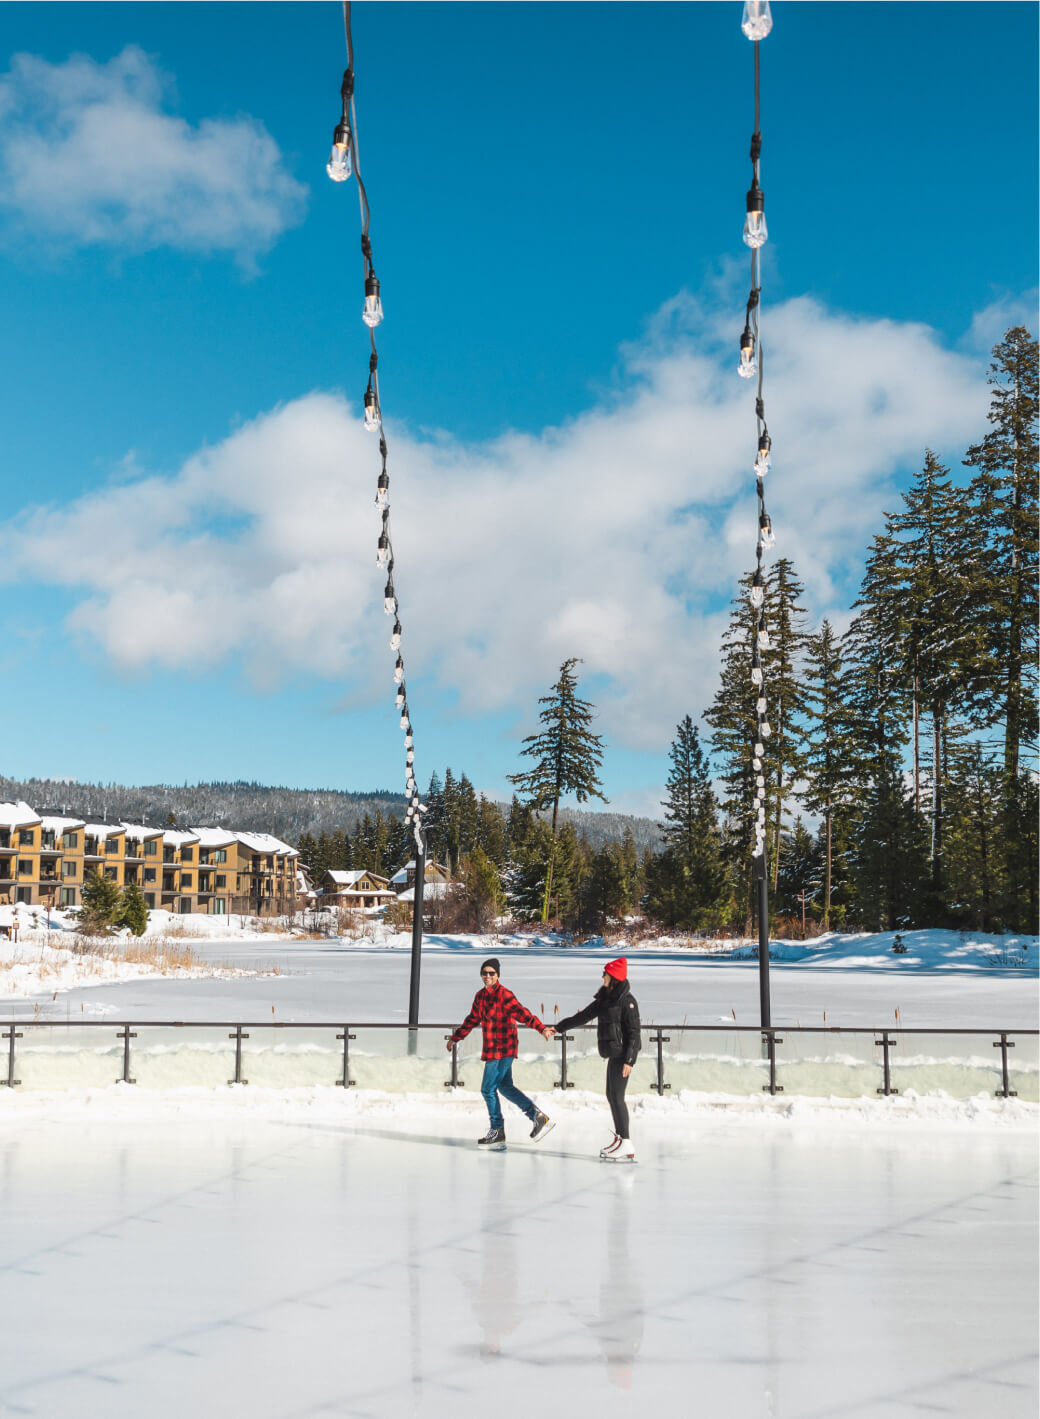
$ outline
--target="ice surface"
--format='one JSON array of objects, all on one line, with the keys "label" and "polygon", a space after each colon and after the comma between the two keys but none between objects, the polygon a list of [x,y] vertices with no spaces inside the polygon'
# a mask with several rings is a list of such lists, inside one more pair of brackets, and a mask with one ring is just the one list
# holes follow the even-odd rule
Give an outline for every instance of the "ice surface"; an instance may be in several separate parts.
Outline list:
[{"label": "ice surface", "polygon": [[907,1419],[939,1413],[954,1419],[1032,1419],[1036,1412],[1036,1159],[1033,1135],[1020,1127],[859,1124],[755,1101],[768,1117],[695,1115],[682,1124],[656,1099],[634,1116],[639,1165],[613,1168],[594,1158],[607,1133],[605,1109],[559,1104],[559,1127],[535,1146],[509,1111],[510,1152],[485,1157],[475,1149],[485,1118],[476,1101],[373,1101],[330,1089],[304,1101],[243,1090],[185,1096],[116,1088],[83,1104],[21,1095],[0,1111],[0,1412],[60,1419],[173,1419],[243,1413],[255,1419],[355,1416],[366,1419],[512,1419],[545,1410],[595,1417],[662,1413],[785,1419]]}]

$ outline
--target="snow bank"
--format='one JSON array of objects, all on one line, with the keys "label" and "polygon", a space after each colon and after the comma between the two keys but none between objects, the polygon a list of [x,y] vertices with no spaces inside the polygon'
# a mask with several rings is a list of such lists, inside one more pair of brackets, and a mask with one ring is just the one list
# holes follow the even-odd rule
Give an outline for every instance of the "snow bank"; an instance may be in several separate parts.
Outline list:
[{"label": "snow bank", "polygon": [[[219,1119],[246,1116],[270,1120],[312,1121],[343,1125],[375,1117],[407,1124],[421,1123],[451,1132],[483,1124],[487,1117],[480,1094],[470,1091],[436,1095],[316,1086],[293,1089],[239,1087],[220,1089],[193,1087],[158,1090],[115,1084],[81,1090],[27,1093],[0,1088],[0,1127],[19,1127],[25,1120],[83,1119],[153,1122],[181,1118]],[[879,1124],[908,1129],[970,1126],[973,1131],[996,1130],[1035,1131],[1040,1109],[1018,1099],[1001,1100],[982,1094],[966,1100],[953,1099],[941,1092],[876,1099],[750,1097],[738,1100],[721,1094],[682,1091],[674,1097],[642,1096],[632,1102],[636,1124],[652,1121],[693,1132],[708,1121],[724,1120],[738,1126],[816,1125],[828,1129],[875,1129]],[[558,1120],[603,1120],[606,1105],[601,1094],[577,1090],[564,1096],[557,1092],[533,1092],[533,1100]]]},{"label": "snow bank", "polygon": [[[31,937],[27,940],[20,935],[17,943],[0,938],[0,1000],[52,995],[78,988],[154,978],[167,978],[181,981],[208,978],[226,979],[259,974],[255,971],[217,963],[197,961],[179,942],[146,941],[142,938],[107,937],[100,951],[80,952],[63,943],[61,936],[51,936],[52,944]],[[143,952],[149,959],[125,959],[128,953]]]}]

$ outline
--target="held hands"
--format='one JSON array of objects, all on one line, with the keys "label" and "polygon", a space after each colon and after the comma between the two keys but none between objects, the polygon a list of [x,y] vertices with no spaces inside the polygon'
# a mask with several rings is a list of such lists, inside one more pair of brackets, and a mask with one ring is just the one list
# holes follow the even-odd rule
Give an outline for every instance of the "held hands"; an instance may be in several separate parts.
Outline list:
[{"label": "held hands", "polygon": [[542,1033],[544,1038],[548,1041],[551,1041],[554,1037],[556,1033],[555,1028],[547,1025],[543,1027]]}]

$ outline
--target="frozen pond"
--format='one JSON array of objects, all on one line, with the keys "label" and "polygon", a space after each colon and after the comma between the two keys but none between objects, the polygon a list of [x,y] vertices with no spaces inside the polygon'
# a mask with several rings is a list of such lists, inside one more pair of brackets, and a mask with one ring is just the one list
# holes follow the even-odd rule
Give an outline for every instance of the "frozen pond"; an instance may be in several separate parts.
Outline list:
[{"label": "frozen pond", "polygon": [[1036,1155],[1032,1135],[1019,1129],[859,1126],[768,1120],[639,1121],[640,1165],[613,1169],[592,1157],[606,1135],[601,1113],[567,1114],[542,1144],[481,1157],[471,1142],[484,1126],[480,1108],[451,1101],[361,1110],[345,1098],[341,1118],[290,1103],[267,1114],[242,1107],[245,1090],[186,1105],[120,1090],[85,1109],[57,1103],[0,1112],[0,1310],[4,1316],[0,1413],[89,1419],[172,1419],[243,1411],[250,1419],[520,1417],[542,1409],[608,1417],[662,1412],[806,1419],[834,1416],[1033,1419],[1036,1412]]},{"label": "frozen pond", "polygon": [[[349,945],[337,941],[291,943],[271,941],[204,941],[192,946],[201,958],[280,972],[259,977],[178,981],[159,978],[81,988],[36,1000],[0,1001],[0,1018],[20,1018],[38,1011],[44,1017],[69,1018],[89,1012],[136,1020],[264,1019],[307,1020],[389,1021],[407,1018],[409,952]],[[894,956],[890,965],[839,969],[805,962],[770,966],[774,1024],[934,1027],[1036,1028],[1039,1019],[1036,974],[904,969]],[[744,1026],[759,1023],[757,964],[634,951],[629,953],[631,979],[645,1022],[711,1024],[733,1020]],[[538,1014],[571,1013],[591,998],[609,953],[567,947],[500,951],[505,982]],[[478,987],[480,952],[434,948],[423,953],[421,1016],[424,1021],[459,1022]]]}]

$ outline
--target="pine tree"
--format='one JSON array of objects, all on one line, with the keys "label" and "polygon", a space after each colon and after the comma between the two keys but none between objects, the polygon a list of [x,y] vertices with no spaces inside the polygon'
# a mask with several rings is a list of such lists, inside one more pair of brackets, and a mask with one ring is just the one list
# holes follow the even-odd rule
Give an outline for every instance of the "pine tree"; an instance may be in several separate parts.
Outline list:
[{"label": "pine tree", "polygon": [[677,727],[676,737],[670,748],[671,766],[667,781],[668,796],[663,802],[665,822],[665,847],[655,866],[649,904],[652,913],[667,924],[690,929],[717,924],[727,913],[729,890],[718,819],[718,807],[712,786],[709,766],[692,719],[688,715]]},{"label": "pine tree", "polygon": [[79,930],[90,935],[107,935],[117,916],[120,903],[120,890],[116,883],[108,879],[93,868],[86,876],[82,892],[82,906],[79,916]]},{"label": "pine tree", "polygon": [[447,858],[447,832],[444,793],[442,783],[435,771],[431,776],[427,791],[422,800],[426,807],[423,823],[427,847],[427,860],[445,862]]},{"label": "pine tree", "polygon": [[143,894],[136,884],[130,883],[124,887],[113,917],[114,925],[128,928],[134,936],[141,936],[146,932],[148,921],[148,911]]},{"label": "pine tree", "polygon": [[807,640],[804,687],[804,708],[809,724],[803,767],[806,783],[801,799],[809,812],[822,815],[824,840],[822,930],[830,930],[834,815],[849,804],[850,764],[854,757],[843,690],[843,667],[840,647],[828,620],[824,618],[818,633]]},{"label": "pine tree", "polygon": [[534,768],[510,776],[510,781],[517,786],[532,808],[542,812],[551,807],[550,850],[546,873],[542,920],[547,921],[554,888],[558,844],[561,836],[557,831],[559,803],[562,796],[573,793],[580,804],[593,796],[607,803],[597,772],[602,762],[602,739],[590,731],[594,706],[576,696],[577,680],[573,668],[580,660],[571,657],[561,665],[560,676],[549,695],[538,699],[545,708],[538,714],[543,727],[541,733],[525,737],[522,754],[535,760]]},{"label": "pine tree", "polygon": [[821,885],[821,862],[817,844],[799,816],[791,829],[783,832],[778,859],[779,867],[775,900],[775,909],[778,914],[799,919],[814,914]]},{"label": "pine tree", "polygon": [[481,794],[477,809],[476,842],[495,865],[502,868],[506,861],[506,825],[501,809]]},{"label": "pine tree", "polygon": [[472,929],[481,933],[489,931],[503,909],[504,897],[497,868],[480,846],[476,846],[463,860],[461,867],[461,878],[464,897],[471,914]]},{"label": "pine tree", "polygon": [[800,716],[803,696],[798,664],[806,638],[804,628],[806,611],[799,601],[805,590],[794,574],[793,563],[781,557],[771,567],[767,576],[765,605],[769,630],[770,650],[763,658],[767,710],[773,731],[769,749],[773,780],[773,888],[775,892],[779,870],[779,844],[785,804],[792,795],[794,782],[802,770]]},{"label": "pine tree", "polygon": [[479,810],[477,798],[473,785],[465,773],[461,773],[457,793],[457,811],[459,850],[462,855],[470,854],[477,844],[479,827]]}]

